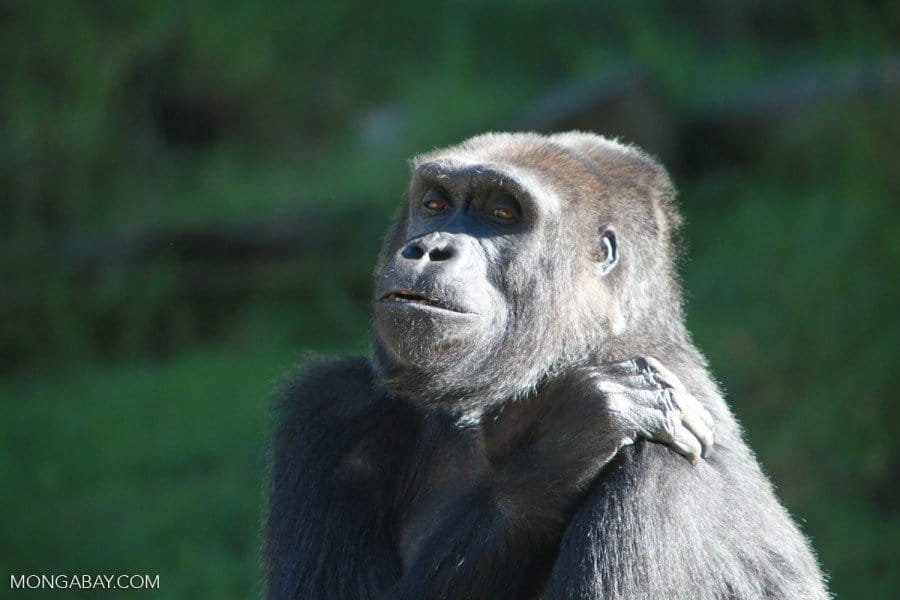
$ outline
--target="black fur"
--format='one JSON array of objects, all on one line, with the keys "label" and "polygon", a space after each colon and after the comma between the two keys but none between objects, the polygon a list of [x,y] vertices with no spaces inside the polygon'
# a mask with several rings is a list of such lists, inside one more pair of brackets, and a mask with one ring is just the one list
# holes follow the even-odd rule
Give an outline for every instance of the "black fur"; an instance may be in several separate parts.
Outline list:
[{"label": "black fur", "polygon": [[[585,133],[553,136],[491,134],[414,160],[409,207],[401,212],[380,256],[377,281],[374,358],[311,360],[283,390],[272,450],[268,507],[263,530],[264,591],[269,598],[380,598],[827,599],[822,576],[807,542],[776,499],[684,326],[674,262],[678,216],[666,172],[640,151]],[[623,447],[614,415],[588,384],[591,368],[637,356],[655,356],[677,375],[714,418],[717,447],[710,458],[693,466],[665,446],[643,442]],[[476,216],[491,207],[500,193],[522,202],[522,220],[500,227]],[[391,290],[411,290],[466,314],[388,304]],[[436,185],[453,203],[446,212],[420,214],[419,199]],[[614,234],[619,262],[610,267],[601,239]],[[433,263],[414,262],[430,251]]]}]

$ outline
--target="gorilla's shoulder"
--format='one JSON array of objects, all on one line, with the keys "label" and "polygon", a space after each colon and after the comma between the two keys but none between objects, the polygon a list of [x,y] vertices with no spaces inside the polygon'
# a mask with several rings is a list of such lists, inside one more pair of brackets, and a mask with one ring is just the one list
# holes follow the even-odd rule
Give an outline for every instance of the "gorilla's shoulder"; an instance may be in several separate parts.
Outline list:
[{"label": "gorilla's shoulder", "polygon": [[312,357],[307,359],[286,378],[279,391],[274,410],[272,428],[269,438],[273,473],[291,473],[306,472],[311,478],[314,472],[326,477],[319,469],[340,461],[342,456],[355,447],[379,449],[381,460],[402,455],[399,448],[407,448],[397,440],[413,437],[421,419],[409,403],[391,394],[381,386],[370,361],[362,357]]},{"label": "gorilla's shoulder", "polygon": [[298,365],[286,376],[284,391],[288,391],[304,387],[314,386],[319,387],[332,387],[336,385],[347,388],[344,392],[360,386],[371,387],[375,382],[375,373],[371,362],[367,357],[359,356],[327,356],[311,355],[303,358]]},{"label": "gorilla's shoulder", "polygon": [[285,377],[277,392],[277,399],[274,407],[276,424],[281,426],[302,423],[308,427],[315,423],[324,424],[334,424],[363,417],[375,410],[381,410],[384,405],[395,405],[396,401],[379,385],[372,363],[367,357],[330,357],[312,356],[304,359],[301,364]]}]

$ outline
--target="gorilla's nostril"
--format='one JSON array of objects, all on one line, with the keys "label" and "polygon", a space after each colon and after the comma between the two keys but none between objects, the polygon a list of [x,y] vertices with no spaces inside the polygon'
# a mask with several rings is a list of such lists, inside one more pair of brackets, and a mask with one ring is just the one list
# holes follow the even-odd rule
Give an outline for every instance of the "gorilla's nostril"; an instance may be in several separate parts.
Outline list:
[{"label": "gorilla's nostril", "polygon": [[453,257],[454,253],[451,248],[443,248],[439,249],[432,249],[429,253],[429,259],[434,262],[443,261],[448,260]]},{"label": "gorilla's nostril", "polygon": [[400,256],[405,259],[413,261],[438,262],[447,261],[457,256],[457,250],[452,243],[446,240],[442,240],[436,236],[427,236],[423,239],[418,239],[407,244],[400,252]]},{"label": "gorilla's nostril", "polygon": [[418,244],[408,244],[402,251],[401,254],[404,258],[414,260],[419,260],[424,256],[425,252],[423,248]]}]

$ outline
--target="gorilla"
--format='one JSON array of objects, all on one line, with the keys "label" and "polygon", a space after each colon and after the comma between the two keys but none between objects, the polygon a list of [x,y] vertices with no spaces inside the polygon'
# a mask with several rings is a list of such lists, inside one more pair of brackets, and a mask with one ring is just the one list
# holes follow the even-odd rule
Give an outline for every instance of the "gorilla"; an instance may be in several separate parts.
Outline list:
[{"label": "gorilla", "polygon": [[269,598],[435,599],[566,598],[627,599],[824,599],[830,597],[810,546],[775,496],[686,329],[675,265],[680,221],[669,176],[659,164],[638,149],[593,134],[572,132],[557,135],[487,134],[414,158],[407,198],[386,238],[376,268],[371,358],[312,359],[283,385],[272,442],[262,556],[265,593]]}]

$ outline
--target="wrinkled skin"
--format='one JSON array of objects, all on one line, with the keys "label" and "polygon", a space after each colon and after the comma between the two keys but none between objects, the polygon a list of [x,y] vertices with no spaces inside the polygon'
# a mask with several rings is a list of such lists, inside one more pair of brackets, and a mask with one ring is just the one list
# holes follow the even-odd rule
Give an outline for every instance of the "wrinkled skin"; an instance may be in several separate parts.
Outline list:
[{"label": "wrinkled skin", "polygon": [[572,133],[546,137],[530,134],[491,134],[414,159],[408,198],[387,237],[376,269],[372,358],[313,362],[286,385],[273,448],[263,559],[268,597],[335,598],[827,598],[819,569],[805,539],[776,500],[685,328],[673,259],[679,219],[666,171],[638,150],[590,134]]}]

